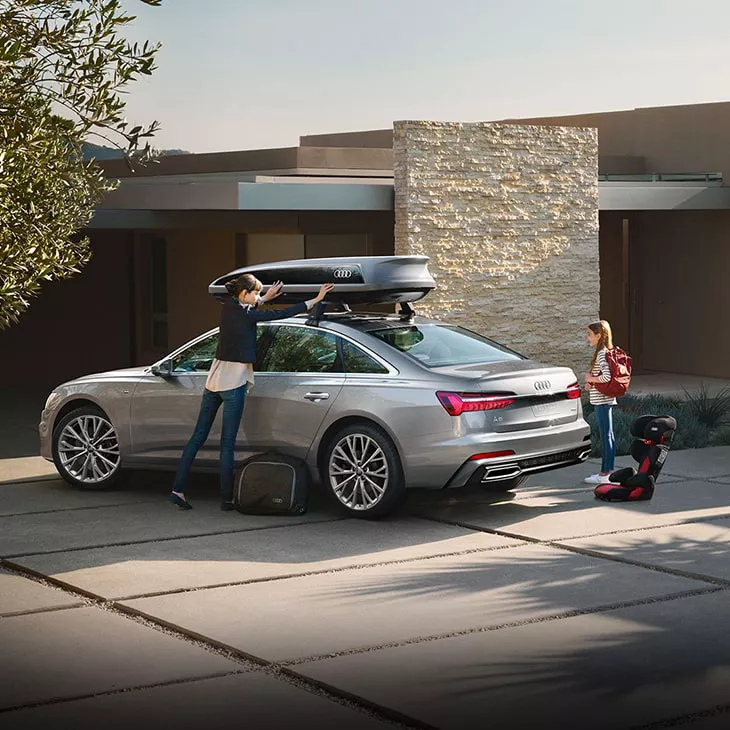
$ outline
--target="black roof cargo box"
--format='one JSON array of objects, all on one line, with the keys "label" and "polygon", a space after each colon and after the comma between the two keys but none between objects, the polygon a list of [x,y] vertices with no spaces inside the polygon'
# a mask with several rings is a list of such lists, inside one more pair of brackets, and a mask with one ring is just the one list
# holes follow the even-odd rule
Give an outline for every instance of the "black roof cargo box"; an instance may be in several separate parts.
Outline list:
[{"label": "black roof cargo box", "polygon": [[363,256],[359,257],[340,257],[283,261],[249,266],[232,271],[210,283],[209,293],[221,300],[226,295],[225,284],[245,273],[254,274],[264,285],[265,289],[276,281],[281,280],[284,284],[283,293],[273,302],[282,304],[303,301],[315,295],[323,283],[335,283],[335,289],[327,297],[328,301],[350,305],[407,302],[419,301],[437,286],[427,269],[428,256]]}]

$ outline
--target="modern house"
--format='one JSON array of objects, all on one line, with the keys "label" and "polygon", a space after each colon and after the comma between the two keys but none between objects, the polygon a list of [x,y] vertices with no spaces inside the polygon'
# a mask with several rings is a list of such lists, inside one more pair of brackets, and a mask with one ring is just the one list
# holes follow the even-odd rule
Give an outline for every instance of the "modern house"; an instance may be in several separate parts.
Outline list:
[{"label": "modern house", "polygon": [[454,318],[530,355],[579,367],[584,325],[599,314],[613,322],[617,342],[631,351],[638,370],[730,377],[730,341],[722,335],[722,324],[730,315],[730,294],[725,282],[730,262],[730,102],[470,125],[405,122],[385,130],[306,136],[293,148],[169,156],[132,175],[120,159],[101,162],[108,175],[122,180],[118,189],[106,197],[87,230],[95,256],[78,277],[48,285],[15,327],[0,334],[0,369],[6,386],[32,381],[49,386],[83,373],[150,362],[217,322],[219,306],[207,293],[208,282],[235,267],[271,260],[339,255],[380,255],[413,252],[430,254],[441,294],[428,312]]}]

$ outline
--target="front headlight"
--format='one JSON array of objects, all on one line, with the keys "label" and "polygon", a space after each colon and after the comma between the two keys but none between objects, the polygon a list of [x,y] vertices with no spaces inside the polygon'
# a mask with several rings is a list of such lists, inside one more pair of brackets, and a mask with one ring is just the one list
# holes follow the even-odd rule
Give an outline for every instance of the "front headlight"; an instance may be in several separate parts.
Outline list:
[{"label": "front headlight", "polygon": [[53,406],[53,404],[62,396],[57,392],[53,391],[48,397],[43,410],[47,410]]}]

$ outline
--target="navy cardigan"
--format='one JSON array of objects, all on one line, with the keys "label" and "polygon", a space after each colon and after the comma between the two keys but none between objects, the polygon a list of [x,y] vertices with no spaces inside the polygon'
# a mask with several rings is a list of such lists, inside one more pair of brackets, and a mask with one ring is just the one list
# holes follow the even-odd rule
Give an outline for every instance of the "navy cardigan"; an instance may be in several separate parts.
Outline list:
[{"label": "navy cardigan", "polygon": [[252,306],[241,306],[237,297],[231,296],[224,301],[220,322],[219,338],[215,356],[217,360],[247,363],[255,363],[256,357],[256,326],[257,322],[271,321],[286,318],[307,311],[307,305],[303,302],[278,310],[259,311]]}]

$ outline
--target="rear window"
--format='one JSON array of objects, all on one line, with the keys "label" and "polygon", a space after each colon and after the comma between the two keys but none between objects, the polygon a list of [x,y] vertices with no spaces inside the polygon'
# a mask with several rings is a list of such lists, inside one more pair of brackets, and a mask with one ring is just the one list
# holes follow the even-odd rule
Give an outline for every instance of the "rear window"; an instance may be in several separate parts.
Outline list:
[{"label": "rear window", "polygon": [[521,355],[471,331],[456,326],[428,324],[426,325],[407,325],[370,331],[368,332],[401,352],[405,353],[430,368],[525,359]]}]

